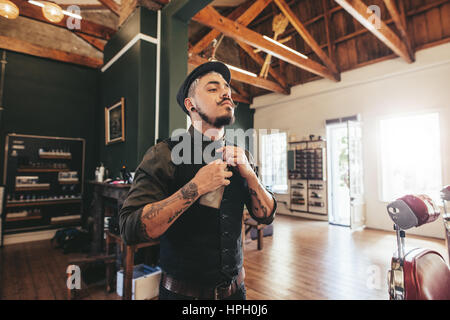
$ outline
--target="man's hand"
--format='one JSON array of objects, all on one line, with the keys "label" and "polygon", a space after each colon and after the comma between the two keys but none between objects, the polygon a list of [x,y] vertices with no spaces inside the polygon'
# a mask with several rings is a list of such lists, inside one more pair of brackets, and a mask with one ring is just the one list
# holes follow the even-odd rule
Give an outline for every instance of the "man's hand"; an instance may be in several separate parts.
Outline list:
[{"label": "man's hand", "polygon": [[226,170],[227,166],[225,162],[220,159],[216,159],[218,160],[213,161],[200,169],[192,180],[197,186],[199,195],[203,195],[204,194],[215,190],[222,186],[230,185],[230,181],[228,178],[232,177],[232,172]]},{"label": "man's hand", "polygon": [[224,146],[217,150],[217,152],[223,152],[223,160],[229,165],[233,166],[237,168],[241,176],[246,179],[256,177],[256,176],[249,162],[244,150],[242,148],[233,146]]}]

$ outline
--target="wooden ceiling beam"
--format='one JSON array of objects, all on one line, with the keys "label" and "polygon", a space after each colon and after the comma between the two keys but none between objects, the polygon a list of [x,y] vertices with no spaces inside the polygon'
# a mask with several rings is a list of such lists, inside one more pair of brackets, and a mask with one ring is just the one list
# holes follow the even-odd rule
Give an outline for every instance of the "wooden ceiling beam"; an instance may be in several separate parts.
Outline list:
[{"label": "wooden ceiling beam", "polygon": [[[253,48],[247,44],[239,41],[237,41],[237,43],[254,61],[261,66],[264,64],[264,59],[257,53],[255,53]],[[290,91],[284,78],[276,71],[272,68],[269,68],[269,72],[272,77],[283,87],[288,91]]]},{"label": "wooden ceiling beam", "polygon": [[380,19],[380,28],[378,28],[372,24],[369,18],[372,14],[367,5],[362,2],[362,0],[334,0],[341,6],[351,15],[371,32],[380,40],[386,45],[395,53],[409,63],[415,62],[414,60],[410,55],[407,47],[405,43],[389,28],[387,24]]},{"label": "wooden ceiling beam", "polygon": [[[189,49],[189,54],[198,54],[208,47],[209,44],[221,34],[219,31],[213,29],[193,46]],[[227,17],[228,18],[232,20],[236,20],[241,14],[245,12],[246,8],[245,3],[244,4],[238,7],[230,13]]]},{"label": "wooden ceiling beam", "polygon": [[34,56],[65,62],[76,64],[93,68],[98,68],[103,65],[103,61],[99,59],[95,59],[90,57],[83,56],[68,52],[43,47],[24,41],[13,38],[2,36],[0,36],[0,48],[16,52],[28,54]]},{"label": "wooden ceiling beam", "polygon": [[118,4],[113,0],[97,0],[117,16],[120,17],[121,9],[120,5]]},{"label": "wooden ceiling beam", "polygon": [[81,38],[86,42],[88,43],[96,49],[102,52],[104,51],[104,46],[105,48],[106,41],[87,35],[80,33],[75,32],[75,36],[76,35]]},{"label": "wooden ceiling beam", "polygon": [[[232,79],[236,81],[245,83],[267,90],[273,92],[277,92],[283,94],[288,94],[288,92],[278,84],[272,81],[262,78],[258,77],[254,77],[238,71],[230,69]],[[189,57],[188,63],[196,67],[204,63],[208,62],[208,60],[197,55],[193,55]]]},{"label": "wooden ceiling beam", "polygon": [[407,48],[412,61],[415,61],[415,54],[413,51],[408,33],[407,32],[406,18],[404,14],[404,9],[403,0],[400,1],[403,15],[401,15],[399,10],[397,7],[395,0],[383,0],[390,14],[392,19],[394,22],[404,41]]},{"label": "wooden ceiling beam", "polygon": [[[231,12],[227,17],[227,18],[231,20],[235,20],[244,26],[246,26],[258,16],[267,6],[272,0],[256,0],[249,8],[248,6],[249,2],[246,2]],[[198,42],[194,46],[189,52],[191,54],[198,54],[204,50],[209,44],[221,34],[219,31],[213,29],[204,37]]]},{"label": "wooden ceiling beam", "polygon": [[237,93],[232,93],[232,100],[235,102],[239,102],[249,104],[249,105],[252,104],[252,99],[249,98],[241,95]]},{"label": "wooden ceiling beam", "polygon": [[339,67],[336,62],[335,48],[335,44],[331,36],[331,19],[329,10],[327,2],[327,0],[322,0],[322,3],[324,18],[326,35],[328,48],[328,53],[331,60],[335,63],[339,70]]},{"label": "wooden ceiling beam", "polygon": [[340,80],[340,73],[337,68],[335,63],[333,62],[321,48],[295,14],[290,8],[284,0],[273,0],[278,7],[281,11],[288,19],[292,26],[296,29],[298,33],[303,39],[313,50],[326,66],[331,70],[333,74],[336,79]]},{"label": "wooden ceiling beam", "polygon": [[298,67],[334,81],[339,81],[329,69],[318,63],[310,59],[305,59],[290,51],[277,45],[270,41],[265,39],[259,34],[243,26],[237,22],[230,20],[220,15],[215,9],[210,6],[207,6],[193,17],[193,20],[215,29],[221,32],[225,35],[238,41],[244,42],[253,47],[258,48],[274,56]]},{"label": "wooden ceiling beam", "polygon": [[117,31],[108,27],[83,19],[80,22],[80,30],[70,30],[67,26],[67,19],[71,17],[65,16],[61,22],[57,23],[52,23],[43,16],[41,8],[33,5],[24,0],[14,0],[14,2],[19,8],[21,16],[29,18],[46,23],[50,24],[55,26],[64,28],[70,31],[74,31],[92,36],[103,39],[107,40]]},{"label": "wooden ceiling beam", "polygon": [[241,88],[237,83],[237,82],[232,79],[231,78],[230,84],[233,90],[234,90],[240,95],[248,99],[250,98],[250,95]]}]

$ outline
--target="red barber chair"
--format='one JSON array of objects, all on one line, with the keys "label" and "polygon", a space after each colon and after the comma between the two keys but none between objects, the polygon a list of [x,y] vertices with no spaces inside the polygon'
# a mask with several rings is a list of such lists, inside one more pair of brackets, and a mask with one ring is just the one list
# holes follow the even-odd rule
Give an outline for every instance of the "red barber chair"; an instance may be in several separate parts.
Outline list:
[{"label": "red barber chair", "polygon": [[391,269],[388,273],[389,293],[391,300],[450,300],[450,270],[443,257],[437,252],[429,249],[417,248],[409,251],[405,253],[405,230],[435,221],[440,215],[439,209],[427,195],[407,195],[390,203],[387,207],[389,215],[394,222],[394,226],[397,236],[397,251],[394,255],[391,261]]},{"label": "red barber chair", "polygon": [[448,260],[450,264],[450,185],[448,185],[441,190],[441,198],[443,202],[444,213],[443,217],[446,236],[445,241],[446,239],[446,245],[448,249]]}]

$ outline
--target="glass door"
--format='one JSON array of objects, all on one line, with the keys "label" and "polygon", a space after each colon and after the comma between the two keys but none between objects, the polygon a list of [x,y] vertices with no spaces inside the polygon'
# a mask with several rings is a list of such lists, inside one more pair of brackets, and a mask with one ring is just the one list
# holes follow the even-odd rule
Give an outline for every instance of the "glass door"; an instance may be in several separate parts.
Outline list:
[{"label": "glass door", "polygon": [[365,225],[365,209],[363,183],[362,144],[362,126],[360,121],[348,120],[327,125],[328,168],[329,178],[328,197],[330,201],[329,208],[329,222],[332,224],[350,227],[356,229]]},{"label": "glass door", "polygon": [[348,131],[347,122],[339,123],[327,125],[327,148],[328,158],[327,163],[329,175],[328,184],[329,212],[329,223],[337,225],[350,226],[350,192],[349,169],[349,148]]},{"label": "glass door", "polygon": [[349,180],[350,202],[350,227],[353,229],[362,228],[365,224],[365,203],[364,199],[363,176],[362,145],[362,125],[360,121],[348,121],[347,124],[348,129],[349,167]]}]

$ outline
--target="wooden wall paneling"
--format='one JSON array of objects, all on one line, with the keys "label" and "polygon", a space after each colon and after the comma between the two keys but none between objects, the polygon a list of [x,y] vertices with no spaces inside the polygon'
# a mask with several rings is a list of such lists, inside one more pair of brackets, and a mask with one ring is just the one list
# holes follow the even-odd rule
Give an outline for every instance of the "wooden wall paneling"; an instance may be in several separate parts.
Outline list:
[{"label": "wooden wall paneling", "polygon": [[370,59],[368,51],[368,43],[372,40],[369,34],[365,34],[361,35],[356,38],[356,46],[358,53],[358,64],[364,63],[368,61]]},{"label": "wooden wall paneling", "polygon": [[354,66],[358,64],[358,60],[356,43],[356,39],[351,39],[347,41],[347,52],[349,67],[350,69],[354,67]]},{"label": "wooden wall paneling", "polygon": [[419,7],[423,5],[424,5],[424,0],[409,0],[411,5],[410,7],[411,9]]},{"label": "wooden wall paneling", "polygon": [[442,39],[442,33],[441,18],[440,9],[438,8],[433,8],[425,13],[425,17],[427,26],[427,29],[428,41],[431,42],[441,39]]},{"label": "wooden wall paneling", "polygon": [[411,0],[404,0],[403,2],[405,10],[406,11],[408,11],[412,9],[412,4]]},{"label": "wooden wall paneling", "polygon": [[[244,69],[250,71],[249,65],[250,63],[248,62],[250,62],[248,57],[242,49],[241,47],[238,47],[240,61],[241,63],[240,67]],[[252,87],[249,85],[241,82],[243,91],[245,91],[249,97],[253,97]]]},{"label": "wooden wall paneling", "polygon": [[295,4],[291,4],[290,6],[299,19],[301,21],[305,21],[312,16],[308,15],[308,7],[306,2],[304,1],[297,1],[299,2]]},{"label": "wooden wall paneling", "polygon": [[441,24],[443,32],[443,36],[447,37],[450,36],[450,3],[449,3],[442,5],[442,7],[440,8],[441,20]]},{"label": "wooden wall paneling", "polygon": [[336,50],[338,63],[341,69],[341,71],[348,70],[349,68],[349,61],[347,53],[347,42],[341,42],[336,46]]},{"label": "wooden wall paneling", "polygon": [[335,33],[335,39],[342,37],[348,34],[347,30],[346,29],[346,19],[347,13],[343,11],[339,11],[332,15],[332,19],[331,20],[334,27]]},{"label": "wooden wall paneling", "polygon": [[[286,3],[284,0],[274,0],[274,1],[289,20],[290,22],[301,36],[309,45],[320,58],[320,62],[323,62],[331,71],[335,76],[336,79],[340,80],[340,76],[336,66],[326,53],[322,49],[319,44],[327,41],[323,37],[326,33],[324,27],[320,28],[320,22],[314,24],[309,27],[309,30],[299,19],[296,15]],[[314,14],[311,9],[311,14]],[[322,26],[324,24],[322,21]]]},{"label": "wooden wall paneling", "polygon": [[414,43],[415,47],[420,46],[428,42],[428,37],[426,28],[427,28],[425,13],[424,15],[423,13],[416,16],[412,17],[413,22],[414,34]]}]

